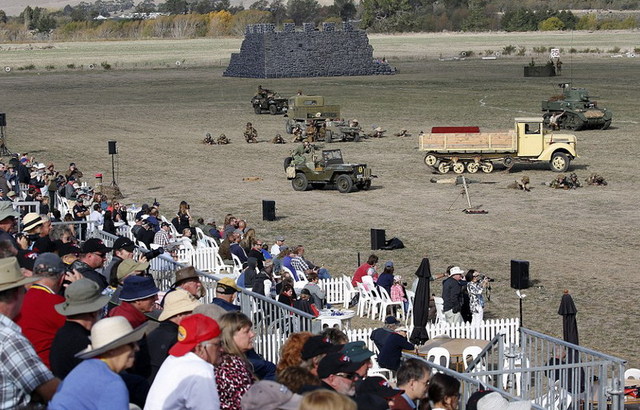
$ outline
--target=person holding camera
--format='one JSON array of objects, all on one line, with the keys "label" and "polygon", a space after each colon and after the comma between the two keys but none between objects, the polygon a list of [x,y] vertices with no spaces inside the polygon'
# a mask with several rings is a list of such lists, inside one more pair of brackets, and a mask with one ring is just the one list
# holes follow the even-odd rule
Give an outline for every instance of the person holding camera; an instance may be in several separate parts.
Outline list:
[{"label": "person holding camera", "polygon": [[474,326],[479,326],[483,319],[483,311],[485,303],[483,295],[482,295],[490,280],[490,279],[479,272],[472,269],[466,274],[471,277],[471,281],[467,282],[467,289],[470,300],[470,308],[472,315],[472,319],[471,324]]}]

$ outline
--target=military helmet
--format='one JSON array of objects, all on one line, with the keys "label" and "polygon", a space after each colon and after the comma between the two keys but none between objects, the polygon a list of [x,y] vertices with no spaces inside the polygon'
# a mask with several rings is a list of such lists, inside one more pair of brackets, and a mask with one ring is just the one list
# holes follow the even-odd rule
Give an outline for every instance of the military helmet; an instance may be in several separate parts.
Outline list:
[{"label": "military helmet", "polygon": [[575,173],[571,173],[570,176],[570,178],[575,179],[577,179],[577,175]]},{"label": "military helmet", "polygon": [[248,126],[252,126],[252,123],[251,122],[247,122],[246,126],[247,125]]},{"label": "military helmet", "polygon": [[530,181],[529,177],[527,176],[523,176],[521,180],[522,180],[523,183],[529,183]]}]

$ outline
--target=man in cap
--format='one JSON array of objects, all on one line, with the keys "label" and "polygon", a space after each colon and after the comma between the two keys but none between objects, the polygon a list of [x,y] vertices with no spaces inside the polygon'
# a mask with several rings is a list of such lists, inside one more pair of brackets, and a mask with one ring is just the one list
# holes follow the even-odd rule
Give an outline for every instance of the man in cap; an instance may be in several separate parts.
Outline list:
[{"label": "man in cap", "polygon": [[136,219],[143,219],[144,214],[145,215],[148,215],[150,211],[150,206],[147,204],[145,203],[141,205],[141,209],[136,213],[135,218]]},{"label": "man in cap", "polygon": [[168,246],[171,241],[171,225],[165,221],[160,224],[160,229],[156,232],[154,236],[153,243],[160,246]]},{"label": "man in cap", "polygon": [[446,320],[448,324],[462,323],[462,318],[461,313],[463,301],[463,290],[466,285],[464,281],[464,270],[457,266],[453,266],[450,271],[448,278],[444,280],[443,285],[442,295],[444,302],[443,308]]},{"label": "man in cap", "polygon": [[415,346],[407,340],[408,327],[404,326],[401,326],[391,333],[385,342],[382,349],[379,353],[378,358],[378,362],[380,366],[396,372],[401,364],[402,350],[414,350]]},{"label": "man in cap", "polygon": [[[133,259],[135,249],[135,245],[132,240],[126,237],[118,237],[114,242],[112,247],[113,253],[111,260],[102,270],[102,274],[108,282],[110,280],[112,271],[114,266],[118,264],[122,261],[128,259]],[[139,259],[142,262],[146,262],[146,258],[143,254]]]},{"label": "man in cap", "polygon": [[218,281],[216,287],[216,297],[212,299],[212,304],[219,306],[226,311],[240,311],[240,306],[234,304],[235,297],[237,292],[242,291],[237,285],[234,280],[228,277],[225,277]]},{"label": "man in cap", "polygon": [[397,388],[405,391],[394,398],[394,403],[393,410],[411,410],[417,408],[417,401],[425,398],[428,390],[431,371],[428,365],[422,360],[410,358],[402,362],[397,372]]},{"label": "man in cap", "polygon": [[25,278],[21,273],[15,257],[0,259],[0,362],[2,369],[0,373],[0,409],[13,409],[28,405],[33,395],[37,395],[46,402],[50,400],[58,386],[59,382],[41,361],[34,350],[31,344],[22,334],[19,327],[13,320],[20,312],[26,291],[25,285],[35,282],[37,278]]},{"label": "man in cap", "polygon": [[340,352],[327,354],[319,363],[317,370],[318,376],[321,381],[322,387],[349,396],[355,396],[355,382],[360,379],[356,372],[360,366],[360,363],[355,363],[346,355]]},{"label": "man in cap", "polygon": [[373,377],[368,377],[358,384],[356,388],[356,396],[355,400],[359,407],[362,408],[373,409],[382,408],[389,409],[387,408],[395,409],[395,398],[405,392],[403,390],[393,388],[385,378],[378,376],[371,376]]},{"label": "man in cap", "polygon": [[267,380],[261,380],[251,386],[241,399],[242,410],[299,410],[302,399],[302,395],[292,393],[286,386],[276,382]]},{"label": "man in cap", "polygon": [[109,297],[101,294],[99,286],[94,282],[86,278],[82,278],[70,284],[65,290],[65,298],[63,302],[55,305],[55,311],[67,318],[63,325],[56,333],[51,346],[50,355],[50,367],[55,376],[64,379],[82,360],[75,357],[77,353],[85,349],[90,343],[90,331],[93,325],[97,322],[100,310],[107,304]]},{"label": "man in cap", "polygon": [[17,219],[21,216],[19,213],[15,211],[11,202],[2,201],[0,204],[0,241],[7,241],[11,243],[15,249],[16,253],[20,248],[20,247],[12,233],[14,231]]},{"label": "man in cap", "polygon": [[150,333],[147,337],[147,342],[151,367],[151,374],[148,381],[152,383],[160,367],[168,355],[169,349],[177,342],[178,330],[181,321],[193,311],[200,303],[191,296],[186,290],[181,289],[177,289],[167,294],[164,303],[164,308],[158,319],[160,322],[159,326]]},{"label": "man in cap", "polygon": [[65,173],[65,177],[69,180],[73,177],[74,181],[78,180],[78,181],[83,177],[83,173],[77,168],[76,164],[72,162],[72,163],[69,164],[69,168],[68,169]]},{"label": "man in cap", "polygon": [[159,291],[154,282],[153,278],[140,276],[130,276],[125,278],[120,296],[121,304],[110,311],[108,316],[124,316],[131,324],[135,328],[145,323],[148,319],[147,314],[153,312]]},{"label": "man in cap", "polygon": [[194,314],[185,318],[181,321],[178,331],[177,343],[169,350],[169,355],[163,363],[156,376],[147,397],[145,409],[218,409],[220,405],[214,371],[214,366],[219,364],[222,355],[219,324],[214,320],[201,314]]},{"label": "man in cap", "polygon": [[376,329],[372,331],[370,335],[370,339],[373,340],[378,350],[381,351],[387,338],[397,329],[401,322],[395,317],[395,316],[391,315],[386,317],[384,322],[384,326]]},{"label": "man in cap", "polygon": [[334,353],[340,350],[341,346],[330,343],[329,339],[320,335],[316,335],[311,337],[305,342],[301,351],[301,357],[302,361],[300,365],[315,376],[318,376],[318,366],[322,359],[329,353]]},{"label": "man in cap", "polygon": [[104,276],[97,271],[103,266],[106,259],[106,254],[112,249],[104,245],[103,241],[97,238],[90,238],[81,245],[81,254],[78,260],[73,263],[72,268],[76,270],[85,277],[96,282],[103,291],[108,285],[108,283]]},{"label": "man in cap", "polygon": [[281,251],[281,247],[284,245],[285,241],[285,237],[283,236],[278,236],[277,238],[276,236],[275,244],[271,246],[270,252],[272,256],[274,258],[278,256],[278,255]]},{"label": "man in cap", "polygon": [[46,366],[50,367],[49,355],[52,343],[56,333],[65,324],[65,318],[57,312],[54,306],[64,301],[64,297],[59,295],[62,283],[65,278],[66,269],[60,257],[52,253],[43,253],[34,261],[33,274],[36,281],[26,292],[21,310],[15,321],[22,329],[23,333],[32,344],[36,352]]},{"label": "man in cap", "polygon": [[342,349],[342,353],[346,355],[354,362],[360,364],[360,366],[356,372],[360,378],[366,378],[368,371],[372,366],[371,357],[375,354],[366,347],[365,342],[361,341],[356,341],[354,342],[350,342],[344,345]]}]

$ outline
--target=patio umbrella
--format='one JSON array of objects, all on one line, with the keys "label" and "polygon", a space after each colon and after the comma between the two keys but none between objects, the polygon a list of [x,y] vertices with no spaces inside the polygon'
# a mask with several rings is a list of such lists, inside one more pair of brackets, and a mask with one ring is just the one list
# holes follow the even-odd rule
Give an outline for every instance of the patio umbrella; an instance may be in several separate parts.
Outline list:
[{"label": "patio umbrella", "polygon": [[563,316],[563,339],[567,342],[578,345],[579,343],[578,331],[576,317],[577,310],[572,298],[567,289],[565,290],[561,300],[560,307],[559,306],[558,314]]},{"label": "patio umbrella", "polygon": [[414,344],[423,344],[430,339],[426,330],[426,325],[428,318],[430,291],[431,272],[430,271],[430,263],[428,258],[423,258],[421,263],[415,273],[418,278],[418,282],[415,295],[413,310],[413,318],[414,328],[410,337],[410,342]]}]

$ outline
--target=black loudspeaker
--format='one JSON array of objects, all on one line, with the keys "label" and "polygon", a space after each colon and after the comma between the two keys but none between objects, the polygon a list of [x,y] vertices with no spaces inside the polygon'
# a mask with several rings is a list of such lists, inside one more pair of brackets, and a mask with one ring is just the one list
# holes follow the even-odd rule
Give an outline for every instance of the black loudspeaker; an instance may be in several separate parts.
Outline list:
[{"label": "black loudspeaker", "polygon": [[6,114],[4,113],[0,113],[0,125],[1,127],[5,127],[7,125],[6,122]]},{"label": "black loudspeaker", "polygon": [[377,250],[381,249],[385,246],[386,238],[385,240],[386,233],[385,235],[385,230],[377,229],[371,229],[371,249],[373,250]]},{"label": "black loudspeaker", "polygon": [[262,204],[263,220],[270,221],[275,221],[276,219],[276,214],[275,201],[271,200],[262,200]]},{"label": "black loudspeaker", "polygon": [[116,147],[117,141],[108,141],[108,151],[109,155],[116,155],[117,153],[117,145]]},{"label": "black loudspeaker", "polygon": [[529,288],[529,262],[521,260],[511,260],[511,287],[514,289],[524,289]]}]

